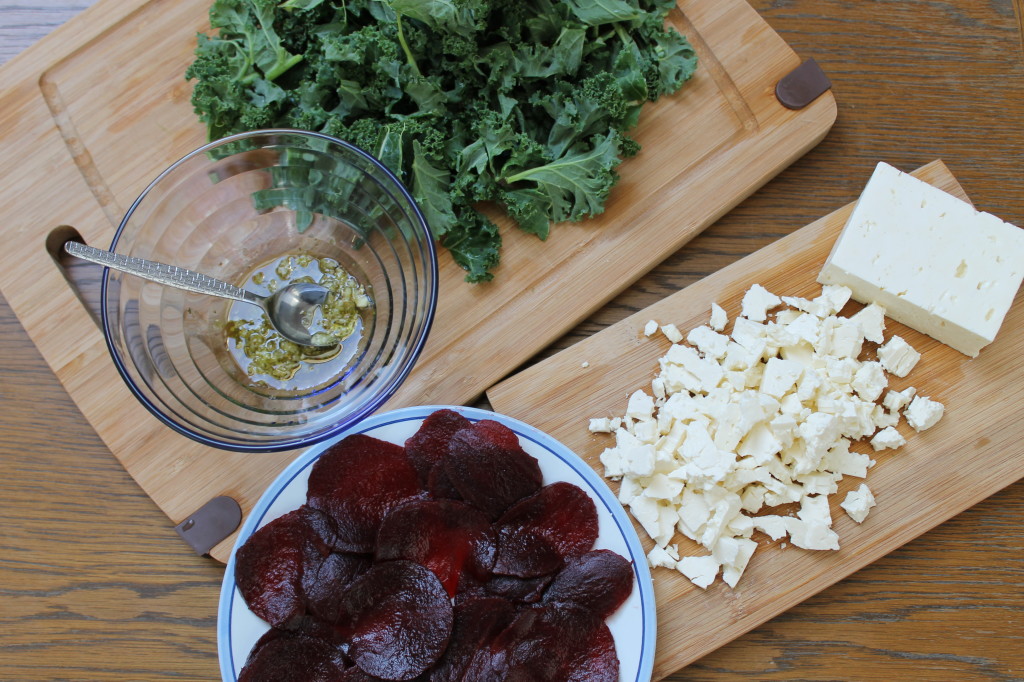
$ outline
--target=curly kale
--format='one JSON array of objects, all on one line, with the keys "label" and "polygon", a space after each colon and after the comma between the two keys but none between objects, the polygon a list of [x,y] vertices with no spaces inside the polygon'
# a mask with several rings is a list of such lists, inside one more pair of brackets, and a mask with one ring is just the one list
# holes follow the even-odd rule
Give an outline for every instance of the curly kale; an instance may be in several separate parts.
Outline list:
[{"label": "curly kale", "polygon": [[478,209],[484,201],[501,207],[524,230],[545,240],[553,223],[580,220],[603,212],[620,160],[640,150],[628,132],[637,124],[643,103],[677,91],[695,71],[697,58],[687,39],[664,23],[674,0],[523,0],[516,2],[491,0],[215,0],[209,12],[213,34],[200,36],[194,60],[185,76],[196,81],[191,102],[213,139],[252,128],[281,126],[320,131],[355,144],[381,160],[409,187],[436,237],[475,283],[491,279],[502,241],[497,226]]}]

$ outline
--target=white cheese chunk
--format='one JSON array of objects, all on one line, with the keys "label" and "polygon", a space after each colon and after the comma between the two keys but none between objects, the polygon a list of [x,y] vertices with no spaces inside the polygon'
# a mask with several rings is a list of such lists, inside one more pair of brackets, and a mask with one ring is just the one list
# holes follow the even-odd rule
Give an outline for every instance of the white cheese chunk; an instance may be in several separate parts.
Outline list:
[{"label": "white cheese chunk", "polygon": [[974,356],[994,339],[1024,277],[1024,231],[884,163],[878,164],[817,279],[824,284],[842,284],[851,288],[855,299],[864,303],[875,302],[884,307],[890,317],[927,334],[969,356]]},{"label": "white cheese chunk", "polygon": [[883,345],[879,347],[878,352],[879,361],[886,370],[899,377],[905,377],[916,365],[922,356],[900,336],[894,335]]},{"label": "white cheese chunk", "polygon": [[764,322],[767,318],[767,312],[781,304],[782,300],[759,284],[754,284],[745,294],[742,300],[741,307],[741,316],[757,322]]},{"label": "white cheese chunk", "polygon": [[677,564],[677,570],[689,579],[696,586],[704,589],[714,581],[718,574],[721,565],[711,556],[704,556],[698,557],[688,556],[681,558]]},{"label": "white cheese chunk", "polygon": [[722,334],[718,333],[708,326],[698,326],[689,332],[686,337],[687,342],[697,347],[705,356],[717,359],[725,356],[728,348],[729,338]]},{"label": "white cheese chunk", "polygon": [[884,342],[884,337],[883,332],[885,328],[885,309],[881,306],[875,303],[871,303],[850,318],[859,324],[863,333],[864,338],[869,341],[880,344]]},{"label": "white cheese chunk", "polygon": [[675,344],[680,342],[684,339],[683,335],[675,324],[669,323],[660,327],[662,334],[671,342]]},{"label": "white cheese chunk", "polygon": [[673,559],[666,549],[656,545],[647,555],[647,559],[648,563],[651,568],[662,567],[671,569],[675,569],[677,565],[677,560]]},{"label": "white cheese chunk", "polygon": [[853,520],[859,524],[863,522],[867,516],[871,507],[875,506],[876,502],[867,485],[862,483],[856,490],[850,491],[840,505]]},{"label": "white cheese chunk", "polygon": [[871,361],[862,363],[855,373],[851,385],[863,401],[874,402],[888,386],[888,382],[883,370],[883,365],[878,362]]},{"label": "white cheese chunk", "polygon": [[798,362],[772,357],[766,364],[761,382],[761,391],[776,398],[781,398],[792,390],[803,373],[804,369],[803,365]]},{"label": "white cheese chunk", "polygon": [[919,432],[930,428],[936,424],[943,415],[944,411],[944,406],[940,403],[929,398],[921,396],[916,396],[909,405],[904,414],[910,426]]},{"label": "white cheese chunk", "polygon": [[713,302],[711,306],[711,313],[709,322],[709,326],[715,331],[720,332],[724,330],[728,322],[728,318],[724,309],[716,303]]},{"label": "white cheese chunk", "polygon": [[890,426],[878,432],[870,441],[872,448],[877,451],[889,448],[895,449],[903,446],[906,442],[902,435],[893,427]]},{"label": "white cheese chunk", "polygon": [[902,391],[891,390],[887,392],[885,397],[883,398],[882,405],[891,412],[898,412],[911,402],[916,393],[916,388],[912,387],[908,387]]},{"label": "white cheese chunk", "polygon": [[656,333],[659,330],[660,326],[656,320],[650,320],[645,324],[644,331],[645,336],[649,337]]}]

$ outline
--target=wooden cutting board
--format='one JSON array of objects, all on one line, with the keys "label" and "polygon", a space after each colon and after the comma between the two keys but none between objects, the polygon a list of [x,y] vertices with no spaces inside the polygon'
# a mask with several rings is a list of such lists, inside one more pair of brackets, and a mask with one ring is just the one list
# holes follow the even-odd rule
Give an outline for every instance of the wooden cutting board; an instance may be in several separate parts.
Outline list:
[{"label": "wooden cutting board", "polygon": [[[0,137],[5,153],[0,164],[5,180],[0,211],[7,238],[0,260],[0,289],[37,347],[113,454],[176,525],[213,497],[229,495],[246,511],[296,453],[250,455],[213,451],[170,432],[138,405],[112,367],[100,331],[44,247],[48,235],[59,226],[73,226],[90,244],[108,246],[124,210],[159,171],[205,141],[205,132],[190,109],[191,86],[183,78],[199,31],[206,30],[209,0],[103,0],[0,69]],[[569,329],[766,182],[822,139],[836,119],[835,101],[829,92],[801,110],[784,109],[774,97],[775,84],[802,61],[744,0],[682,0],[669,20],[690,37],[702,59],[698,73],[682,92],[646,108],[636,136],[645,150],[621,166],[622,179],[601,218],[557,228],[546,244],[516,231],[506,229],[502,263],[491,285],[465,285],[462,272],[442,253],[440,302],[431,337],[414,373],[387,406],[469,402]],[[211,555],[225,561],[233,535],[213,548]]]},{"label": "wooden cutting board", "polygon": [[[891,378],[890,386],[900,390],[909,385],[946,405],[945,417],[934,427],[918,435],[902,421],[899,428],[909,443],[898,450],[871,454],[877,462],[865,481],[847,476],[830,500],[841,549],[836,552],[809,552],[755,535],[760,545],[735,590],[718,581],[703,592],[675,570],[653,569],[658,615],[656,679],[673,672],[811,596],[1024,476],[1024,459],[1014,455],[1024,434],[1019,401],[1006,398],[1018,394],[1024,368],[1019,357],[1024,343],[1024,290],[1020,291],[996,341],[973,360],[913,330],[887,319],[886,336],[898,333],[922,353],[922,360],[906,379]],[[555,436],[603,473],[598,457],[613,437],[588,433],[588,418],[623,415],[628,395],[639,388],[648,389],[669,342],[660,333],[647,339],[642,330],[648,320],[675,324],[684,331],[707,322],[712,301],[720,303],[732,319],[738,314],[743,293],[756,282],[778,295],[814,296],[821,291],[815,279],[852,209],[852,203],[489,389],[487,396],[497,411],[519,418]],[[858,526],[838,506],[848,491],[866,482],[878,502],[864,523]],[[963,200],[968,198],[942,162],[932,162],[914,174]],[[700,556],[697,545],[678,534],[681,552]],[[654,545],[634,523],[648,550]],[[861,307],[851,302],[846,315]],[[872,452],[861,444],[854,450]]]}]

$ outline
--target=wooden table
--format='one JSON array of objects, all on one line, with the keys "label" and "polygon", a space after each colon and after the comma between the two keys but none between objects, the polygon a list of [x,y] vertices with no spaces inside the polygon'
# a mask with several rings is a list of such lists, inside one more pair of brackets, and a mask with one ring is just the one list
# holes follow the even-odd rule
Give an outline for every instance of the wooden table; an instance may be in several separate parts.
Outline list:
[{"label": "wooden table", "polygon": [[[168,520],[131,480],[81,416],[6,305],[0,300],[0,561],[0,679],[167,680],[218,678],[215,625],[222,566],[193,554],[176,536]],[[1021,0],[993,0],[984,3],[848,2],[841,0],[756,0],[752,3],[802,57],[814,57],[833,80],[840,117],[826,141],[556,344],[561,349],[854,199],[878,159],[910,170],[938,157],[944,160],[979,207],[1024,226],[1024,7]],[[671,680],[754,679],[853,679],[1006,680],[1024,677],[1024,481],[1015,484],[858,573],[672,676]],[[6,60],[90,4],[93,0],[12,0],[0,6],[0,60]]]}]

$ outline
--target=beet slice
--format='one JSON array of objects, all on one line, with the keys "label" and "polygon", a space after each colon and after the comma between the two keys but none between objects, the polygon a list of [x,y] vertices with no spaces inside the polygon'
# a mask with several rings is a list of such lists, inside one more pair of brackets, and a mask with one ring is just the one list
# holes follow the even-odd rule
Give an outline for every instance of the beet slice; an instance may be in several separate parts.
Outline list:
[{"label": "beet slice", "polygon": [[302,579],[302,586],[308,613],[329,624],[337,624],[343,617],[341,602],[344,592],[355,578],[367,570],[373,564],[370,555],[336,552],[332,552],[312,566],[307,566]]},{"label": "beet slice", "polygon": [[388,680],[409,680],[418,676],[437,661],[446,648],[453,625],[453,608],[450,598],[439,580],[430,570],[413,562],[402,560],[395,560],[376,564],[353,583],[345,593],[343,608],[348,615],[348,623],[344,628],[350,639],[349,657],[366,673]]},{"label": "beet slice", "polygon": [[515,433],[505,426],[493,420],[482,420],[452,435],[447,456],[442,462],[448,479],[464,500],[483,511],[493,521],[513,504],[537,491],[542,485],[542,474],[537,460],[522,449]]},{"label": "beet slice", "polygon": [[524,609],[511,624],[494,639],[486,655],[475,657],[470,679],[530,680],[535,682],[574,681],[613,682],[619,679],[619,664],[610,632],[604,622],[591,611],[571,604],[547,604]]},{"label": "beet slice", "polygon": [[462,496],[455,488],[448,476],[443,461],[434,466],[430,471],[427,481],[426,488],[430,496],[440,499],[444,499],[463,500]]},{"label": "beet slice", "polygon": [[458,431],[471,426],[471,422],[460,414],[450,409],[442,409],[434,412],[425,419],[416,433],[405,442],[405,449],[411,463],[418,473],[421,484],[426,486],[430,472],[446,455],[452,436]]},{"label": "beet slice", "polygon": [[496,547],[494,534],[486,517],[478,510],[464,503],[450,500],[414,499],[393,509],[384,519],[378,532],[375,560],[407,559],[430,569],[439,579],[449,595],[454,597],[465,572],[480,580],[486,579],[494,562]]},{"label": "beet slice", "polygon": [[307,570],[317,570],[318,565],[331,552],[321,533],[332,525],[319,511],[303,506],[273,520],[253,533],[237,552],[235,558],[235,581],[241,595],[252,612],[273,626],[288,627],[307,611],[302,580]]},{"label": "beet slice", "polygon": [[378,529],[383,518],[395,506],[422,493],[417,474],[401,446],[361,434],[356,434],[347,437],[327,449],[314,464],[309,476],[307,498],[309,505],[326,513],[335,521],[339,535],[335,548],[351,552],[372,552]]},{"label": "beet slice", "polygon": [[493,573],[529,578],[548,574],[560,569],[567,558],[580,555],[591,549],[598,535],[598,521],[596,507],[592,499],[578,486],[565,482],[556,482],[543,487],[533,495],[519,502],[505,512],[495,525],[498,535],[498,550]]},{"label": "beet slice", "polygon": [[633,571],[630,562],[620,555],[610,550],[601,549],[588,552],[580,556],[567,559],[564,568],[557,574],[544,596],[544,603],[569,602],[589,609],[602,619],[614,613],[631,594],[633,582]]},{"label": "beet slice", "polygon": [[[458,682],[481,678],[468,676],[470,669],[489,663],[488,654],[491,641],[513,621],[516,615],[516,607],[507,600],[497,597],[472,597],[456,604],[454,611],[454,623],[451,637],[446,651],[431,672],[430,682]],[[483,656],[479,662],[474,661]]]},{"label": "beet slice", "polygon": [[289,631],[272,628],[254,645],[238,678],[238,682],[332,682],[344,677],[347,664],[342,650],[335,642],[310,635],[303,631]]},{"label": "beet slice", "polygon": [[504,598],[517,603],[532,604],[540,601],[552,579],[552,575],[546,575],[533,578],[522,578],[505,575],[493,575],[484,586],[485,592],[491,595]]}]

